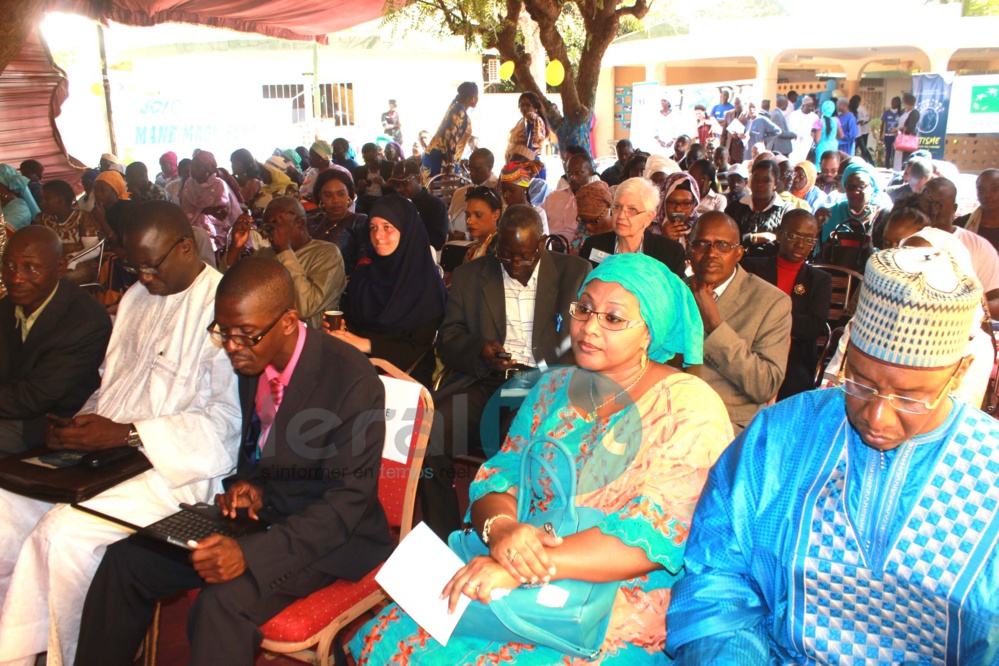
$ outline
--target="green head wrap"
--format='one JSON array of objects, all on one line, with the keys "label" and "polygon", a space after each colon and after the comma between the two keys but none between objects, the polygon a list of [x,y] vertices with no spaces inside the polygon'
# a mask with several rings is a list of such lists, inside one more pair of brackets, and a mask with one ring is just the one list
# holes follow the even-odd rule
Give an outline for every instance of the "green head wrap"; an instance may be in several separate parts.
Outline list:
[{"label": "green head wrap", "polygon": [[846,183],[851,176],[856,175],[866,180],[871,186],[871,198],[877,196],[880,190],[874,171],[866,162],[855,160],[845,167],[841,183],[845,189]]},{"label": "green head wrap", "polygon": [[293,150],[281,150],[281,156],[282,156],[296,167],[296,169],[301,169],[301,157]]},{"label": "green head wrap", "polygon": [[682,353],[685,365],[701,364],[703,360],[703,323],[693,296],[687,285],[662,263],[644,254],[628,253],[609,256],[588,275],[581,288],[580,295],[588,282],[595,280],[619,284],[637,298],[640,309],[640,315],[648,328],[651,340],[648,356],[655,362],[666,362],[678,353]]},{"label": "green head wrap", "polygon": [[332,158],[332,148],[328,142],[321,140],[316,140],[309,149],[322,157],[328,160]]}]

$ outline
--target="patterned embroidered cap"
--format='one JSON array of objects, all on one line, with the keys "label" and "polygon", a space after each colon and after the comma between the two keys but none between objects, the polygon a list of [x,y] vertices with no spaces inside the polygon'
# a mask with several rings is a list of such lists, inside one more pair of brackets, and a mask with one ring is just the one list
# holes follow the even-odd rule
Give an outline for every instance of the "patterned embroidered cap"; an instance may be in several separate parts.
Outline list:
[{"label": "patterned embroidered cap", "polygon": [[964,273],[947,253],[931,248],[899,248],[875,253],[868,261],[856,311],[851,324],[850,341],[861,351],[881,361],[908,367],[931,368],[945,367],[956,363],[966,355],[970,331],[974,317],[981,310],[982,288],[978,280]]}]

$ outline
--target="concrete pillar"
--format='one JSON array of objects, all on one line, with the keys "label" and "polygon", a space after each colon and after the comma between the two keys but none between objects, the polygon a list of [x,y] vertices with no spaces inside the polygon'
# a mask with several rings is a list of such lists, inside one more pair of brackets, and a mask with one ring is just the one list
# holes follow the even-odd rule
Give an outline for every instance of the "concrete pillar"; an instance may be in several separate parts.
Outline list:
[{"label": "concrete pillar", "polygon": [[928,53],[930,64],[930,73],[943,73],[948,71],[948,64],[956,49],[946,47],[930,49]]},{"label": "concrete pillar", "polygon": [[757,63],[757,74],[754,94],[755,100],[759,106],[762,100],[767,99],[775,101],[777,92],[779,54],[769,52],[755,56]]},{"label": "concrete pillar", "polygon": [[645,67],[646,71],[645,82],[655,81],[663,85],[667,84],[667,80],[666,70],[667,66],[666,62],[656,62],[652,63],[646,63]]}]

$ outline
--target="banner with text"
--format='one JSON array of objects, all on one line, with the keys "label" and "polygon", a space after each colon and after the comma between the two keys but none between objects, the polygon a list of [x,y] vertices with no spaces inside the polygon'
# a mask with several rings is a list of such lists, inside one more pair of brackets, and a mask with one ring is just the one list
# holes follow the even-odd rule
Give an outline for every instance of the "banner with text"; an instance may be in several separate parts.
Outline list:
[{"label": "banner with text", "polygon": [[919,112],[918,132],[920,149],[929,150],[934,159],[944,159],[944,150],[946,141],[948,109],[950,104],[952,76],[937,74],[914,74],[912,78],[912,93],[916,98],[916,107]]}]

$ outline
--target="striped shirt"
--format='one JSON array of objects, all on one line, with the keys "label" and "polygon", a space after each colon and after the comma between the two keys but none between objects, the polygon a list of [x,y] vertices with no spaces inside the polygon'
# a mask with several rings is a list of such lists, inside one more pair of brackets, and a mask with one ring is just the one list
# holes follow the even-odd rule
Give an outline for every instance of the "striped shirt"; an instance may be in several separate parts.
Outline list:
[{"label": "striped shirt", "polygon": [[529,366],[536,366],[532,348],[534,318],[538,276],[540,262],[538,262],[526,286],[509,276],[505,269],[502,270],[505,296],[506,328],[504,350],[511,354],[513,362]]}]

